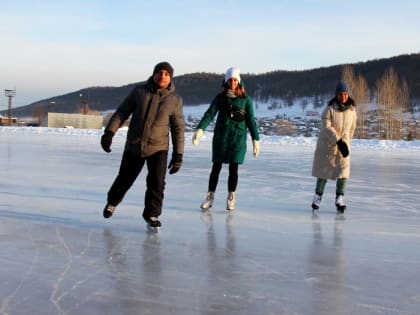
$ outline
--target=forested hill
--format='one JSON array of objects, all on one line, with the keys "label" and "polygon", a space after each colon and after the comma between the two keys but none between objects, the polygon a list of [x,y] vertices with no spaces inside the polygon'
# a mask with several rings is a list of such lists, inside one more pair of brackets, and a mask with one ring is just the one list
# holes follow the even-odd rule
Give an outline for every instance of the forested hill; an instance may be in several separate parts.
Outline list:
[{"label": "forested hill", "polygon": [[[248,94],[261,100],[272,98],[292,99],[303,96],[312,97],[319,95],[331,95],[334,91],[335,82],[341,78],[342,64],[333,66],[300,71],[275,71],[259,74],[249,74],[243,73],[242,77]],[[45,112],[50,111],[75,113],[82,103],[87,103],[90,109],[100,111],[115,109],[134,86],[141,82],[137,82],[119,87],[91,87],[63,95],[56,96],[14,109],[12,113],[16,116],[24,116],[39,115],[40,111]],[[411,98],[420,100],[420,53],[417,53],[351,64],[356,75],[361,75],[366,79],[370,89],[374,92],[376,82],[389,67],[393,67],[397,74],[407,80]],[[185,106],[210,103],[212,99],[221,89],[223,74],[211,73],[194,73],[173,77],[177,92],[183,97]]]}]

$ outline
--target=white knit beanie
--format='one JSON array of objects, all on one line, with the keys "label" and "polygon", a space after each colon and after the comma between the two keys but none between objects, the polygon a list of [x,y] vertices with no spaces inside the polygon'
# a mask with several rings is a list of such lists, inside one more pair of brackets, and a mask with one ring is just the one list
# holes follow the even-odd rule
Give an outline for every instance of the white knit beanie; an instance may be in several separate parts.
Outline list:
[{"label": "white knit beanie", "polygon": [[230,78],[236,78],[240,84],[241,81],[240,76],[240,69],[237,67],[233,66],[228,69],[225,75],[225,80],[223,81],[227,82]]}]

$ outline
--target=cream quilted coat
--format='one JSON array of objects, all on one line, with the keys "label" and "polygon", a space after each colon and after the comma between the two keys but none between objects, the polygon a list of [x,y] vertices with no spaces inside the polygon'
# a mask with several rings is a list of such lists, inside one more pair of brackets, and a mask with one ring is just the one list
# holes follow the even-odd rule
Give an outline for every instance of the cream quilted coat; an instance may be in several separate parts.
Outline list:
[{"label": "cream quilted coat", "polygon": [[[334,98],[325,109],[322,114],[322,124],[320,133],[318,137],[314,157],[312,171],[312,176],[324,179],[330,179],[334,180],[340,178],[348,178],[350,174],[350,155],[351,157],[350,143],[356,127],[357,116],[353,100],[349,98],[345,106],[340,106]],[[336,146],[336,142],[341,139],[348,145],[350,153],[345,159]]]}]

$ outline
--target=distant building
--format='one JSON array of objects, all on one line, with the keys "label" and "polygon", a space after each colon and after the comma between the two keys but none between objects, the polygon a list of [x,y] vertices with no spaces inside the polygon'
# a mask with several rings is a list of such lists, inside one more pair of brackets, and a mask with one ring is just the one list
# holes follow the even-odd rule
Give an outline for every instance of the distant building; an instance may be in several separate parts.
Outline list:
[{"label": "distant building", "polygon": [[18,126],[38,127],[41,125],[41,124],[38,118],[34,117],[20,117],[18,122]]},{"label": "distant building", "polygon": [[306,116],[319,116],[320,115],[319,112],[315,111],[307,111],[306,114]]},{"label": "distant building", "polygon": [[83,129],[101,129],[103,126],[103,119],[102,115],[87,115],[79,114],[57,113],[48,113],[48,127],[55,128],[66,128],[71,127]]},{"label": "distant building", "polygon": [[7,117],[3,117],[5,116],[0,115],[0,126],[5,126],[16,125],[17,121],[17,118],[11,118],[11,124],[9,118]]}]

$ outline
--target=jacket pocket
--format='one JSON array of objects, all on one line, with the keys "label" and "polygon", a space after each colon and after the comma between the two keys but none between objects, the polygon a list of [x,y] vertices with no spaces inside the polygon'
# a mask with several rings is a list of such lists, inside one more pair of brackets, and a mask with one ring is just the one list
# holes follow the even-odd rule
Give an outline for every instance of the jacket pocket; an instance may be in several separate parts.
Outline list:
[{"label": "jacket pocket", "polygon": [[154,125],[152,131],[148,140],[148,143],[152,145],[164,145],[168,143],[169,131],[169,127],[166,125]]}]

